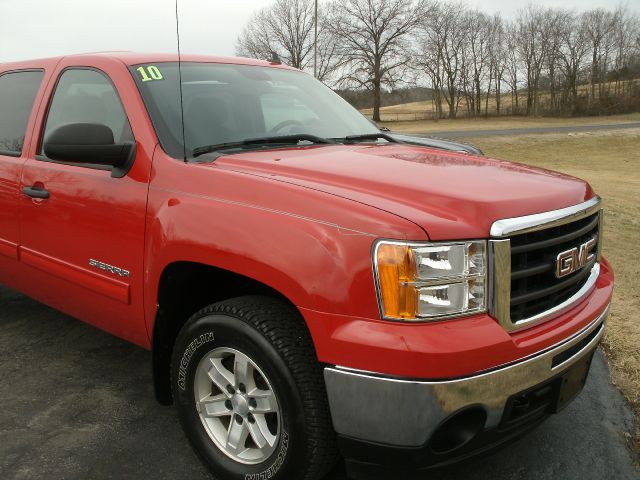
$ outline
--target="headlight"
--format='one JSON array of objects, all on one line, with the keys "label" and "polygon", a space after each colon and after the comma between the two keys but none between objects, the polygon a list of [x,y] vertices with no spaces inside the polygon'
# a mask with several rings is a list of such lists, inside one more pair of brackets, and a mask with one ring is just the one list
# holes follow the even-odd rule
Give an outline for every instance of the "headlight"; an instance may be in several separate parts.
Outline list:
[{"label": "headlight", "polygon": [[381,241],[376,244],[374,251],[374,265],[378,298],[383,318],[416,321],[436,320],[482,312],[486,310],[486,241],[467,241],[423,244],[387,241]]}]

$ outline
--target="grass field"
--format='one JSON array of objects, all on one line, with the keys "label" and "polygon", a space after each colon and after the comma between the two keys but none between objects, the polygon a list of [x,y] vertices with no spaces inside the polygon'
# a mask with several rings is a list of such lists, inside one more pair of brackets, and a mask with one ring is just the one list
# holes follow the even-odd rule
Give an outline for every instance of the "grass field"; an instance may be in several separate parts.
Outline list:
[{"label": "grass field", "polygon": [[[563,172],[588,180],[599,195],[603,197],[606,213],[604,227],[604,255],[615,268],[616,281],[613,304],[605,336],[604,347],[610,359],[613,380],[623,392],[640,418],[640,309],[640,291],[635,284],[640,275],[636,246],[640,238],[640,129],[602,131],[589,133],[529,135],[474,138],[473,143],[482,149],[488,156],[516,161]],[[640,446],[640,424],[637,439]]]}]

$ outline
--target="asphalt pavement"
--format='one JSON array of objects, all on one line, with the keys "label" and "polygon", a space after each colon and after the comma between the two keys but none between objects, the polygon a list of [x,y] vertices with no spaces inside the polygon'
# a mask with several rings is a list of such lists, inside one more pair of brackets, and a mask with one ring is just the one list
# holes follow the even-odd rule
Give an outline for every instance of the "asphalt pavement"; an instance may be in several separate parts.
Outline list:
[{"label": "asphalt pavement", "polygon": [[[149,353],[0,286],[0,479],[101,480],[111,479],[196,480],[211,479],[185,441],[172,408],[158,405],[153,396]],[[553,417],[528,436],[496,454],[443,470],[412,476],[415,480],[517,480],[562,480],[639,479],[638,454],[629,448],[628,435],[634,430],[633,415],[619,392],[610,384],[606,361],[598,352],[585,391],[561,414]],[[339,467],[330,480],[345,479]]]},{"label": "asphalt pavement", "polygon": [[448,139],[453,139],[467,137],[478,137],[504,135],[517,135],[532,134],[555,133],[574,133],[595,131],[640,128],[640,122],[628,122],[630,123],[614,124],[580,125],[568,126],[533,127],[529,128],[498,129],[458,131],[452,131],[432,132],[415,135],[426,137],[434,137]]}]

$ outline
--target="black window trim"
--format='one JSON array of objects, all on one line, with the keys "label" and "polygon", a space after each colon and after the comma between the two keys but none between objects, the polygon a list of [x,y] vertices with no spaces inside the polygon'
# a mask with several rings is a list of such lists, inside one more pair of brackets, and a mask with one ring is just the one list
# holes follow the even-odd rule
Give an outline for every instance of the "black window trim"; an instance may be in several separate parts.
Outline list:
[{"label": "black window trim", "polygon": [[[36,92],[33,102],[31,106],[31,113],[27,119],[27,123],[25,127],[25,140],[27,135],[27,128],[32,117],[34,113],[34,108],[39,95],[43,87],[44,80],[46,72],[46,68],[27,68],[23,69],[17,69],[0,72],[0,78],[7,74],[18,73],[38,72],[42,72],[43,74],[40,84]],[[0,150],[0,156],[4,156],[18,158],[22,157],[24,150],[24,141],[20,152],[11,151],[7,150]]]},{"label": "black window trim", "polygon": [[[69,66],[61,70],[57,77],[54,85],[48,100],[46,111],[40,128],[37,152],[34,156],[36,160],[46,162],[84,168],[95,170],[99,170],[112,172],[112,176],[121,177],[125,176],[130,170],[135,162],[137,141],[127,112],[119,92],[116,86],[109,75],[101,69],[91,66]],[[116,168],[106,165],[84,163],[68,162],[50,159],[41,153],[43,149],[44,135],[52,104],[61,79],[64,74],[71,70],[90,70],[102,75],[112,86],[124,113],[126,120],[134,140],[134,147],[131,160],[123,167]]]},{"label": "black window trim", "polygon": [[[157,109],[155,105],[149,105],[143,92],[135,76],[136,69],[142,66],[146,66],[162,64],[176,64],[176,65],[188,63],[212,63],[210,62],[201,62],[195,61],[191,62],[165,61],[161,61],[153,63],[146,62],[127,65],[127,69],[129,72],[136,87],[136,89],[144,106],[147,117],[151,123],[153,128],[153,132],[156,137],[162,151],[169,157],[183,163],[189,159],[184,159],[184,154],[181,154],[180,157],[176,157],[171,154],[166,147],[166,143],[159,134],[158,126],[156,122],[155,117],[161,118],[161,115],[151,115],[150,108]],[[183,153],[184,151],[184,138],[175,140],[182,143]],[[182,123],[184,123],[184,119],[182,119]]]}]

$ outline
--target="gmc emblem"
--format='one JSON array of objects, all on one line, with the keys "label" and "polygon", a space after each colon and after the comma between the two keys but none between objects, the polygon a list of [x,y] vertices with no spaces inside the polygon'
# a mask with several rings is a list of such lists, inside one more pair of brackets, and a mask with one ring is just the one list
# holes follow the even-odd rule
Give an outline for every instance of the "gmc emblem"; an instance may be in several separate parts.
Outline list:
[{"label": "gmc emblem", "polygon": [[592,238],[579,246],[562,252],[557,255],[556,264],[556,277],[561,278],[575,272],[589,264],[595,259],[594,254],[590,252],[596,244],[596,239]]}]

